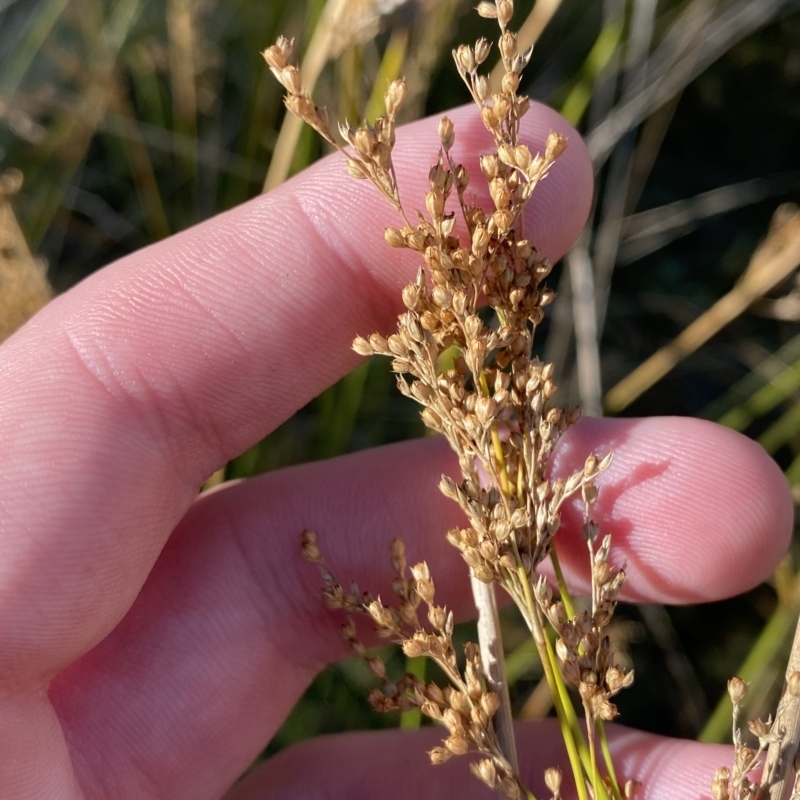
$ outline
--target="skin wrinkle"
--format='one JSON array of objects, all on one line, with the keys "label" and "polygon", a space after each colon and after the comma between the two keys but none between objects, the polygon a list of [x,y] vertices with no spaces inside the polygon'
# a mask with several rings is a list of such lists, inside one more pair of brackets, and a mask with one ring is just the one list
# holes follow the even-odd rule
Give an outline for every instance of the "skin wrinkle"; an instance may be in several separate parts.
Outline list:
[{"label": "skin wrinkle", "polygon": [[[344,232],[343,221],[351,215],[357,217],[359,209],[363,207],[363,199],[357,196],[331,197],[304,194],[294,196],[300,213],[312,222],[318,248],[317,252],[332,251],[345,269],[337,273],[335,284],[336,292],[345,302],[336,306],[340,319],[349,322],[345,327],[349,330],[355,330],[361,322],[360,315],[353,315],[352,311],[359,309],[370,309],[368,325],[377,327],[382,319],[390,319],[397,314],[402,306],[399,296],[399,286],[388,285],[382,272],[383,260],[367,260],[360,242],[357,247]],[[357,356],[347,359],[348,364],[357,364],[362,360]],[[346,343],[343,352],[348,354],[350,341]],[[320,292],[322,287],[318,285],[314,290]]]},{"label": "skin wrinkle", "polygon": [[[131,414],[148,434],[148,445],[142,449],[149,450],[152,446],[164,456],[168,455],[166,444],[169,440],[168,434],[171,428],[168,422],[168,410],[162,409],[156,400],[162,396],[149,382],[135,364],[129,364],[125,372],[130,373],[123,380],[113,358],[113,345],[100,342],[87,331],[83,331],[86,340],[81,341],[75,331],[66,330],[64,337],[84,374],[93,383],[101,387],[112,402],[111,406],[104,404],[103,411],[110,418],[124,418]],[[116,426],[108,425],[109,434],[116,433]],[[109,455],[119,446],[113,435],[114,444]],[[89,339],[93,339],[94,347],[90,347]]]},{"label": "skin wrinkle", "polygon": [[[281,352],[275,360],[274,370],[283,384],[279,397],[294,399],[294,403],[273,422],[274,428],[318,394],[320,385],[329,385],[358,364],[359,358],[349,350],[350,337],[338,331],[355,327],[355,321],[349,326],[343,323],[351,309],[382,308],[374,299],[384,293],[387,297],[393,293],[379,283],[367,279],[369,271],[358,250],[347,246],[340,232],[341,224],[338,210],[332,210],[334,203],[321,202],[319,198],[307,192],[300,191],[283,196],[277,210],[283,216],[275,221],[276,227],[293,230],[301,219],[309,219],[308,251],[314,253],[334,252],[353,278],[348,284],[357,297],[363,295],[365,299],[358,303],[345,301],[349,293],[342,291],[341,270],[322,281],[309,282],[302,277],[288,285],[287,289],[270,327],[280,331],[280,317],[291,315],[297,318],[308,317],[309,300],[315,295],[319,300],[314,306],[332,302],[339,311],[334,319],[333,315],[315,317],[314,324],[305,331],[304,355],[300,356],[294,351]],[[322,362],[312,357],[319,349],[332,350],[331,339],[342,339],[335,356]],[[386,312],[388,317],[396,308],[396,303]],[[297,370],[297,362],[305,364],[304,369]],[[259,217],[252,222],[263,225],[263,220]],[[372,300],[365,301],[368,293]]]}]

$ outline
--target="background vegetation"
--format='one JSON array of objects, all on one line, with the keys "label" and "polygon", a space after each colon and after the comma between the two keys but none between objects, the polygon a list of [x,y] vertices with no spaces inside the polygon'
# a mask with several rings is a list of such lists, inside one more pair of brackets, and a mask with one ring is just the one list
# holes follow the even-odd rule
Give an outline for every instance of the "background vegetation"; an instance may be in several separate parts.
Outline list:
[{"label": "background vegetation", "polygon": [[[542,356],[556,363],[564,403],[580,401],[588,411],[630,415],[683,414],[715,419],[755,437],[774,455],[795,487],[800,486],[800,307],[800,217],[789,203],[800,196],[800,2],[780,0],[518,0],[517,25],[537,49],[526,77],[529,94],[562,110],[585,134],[595,159],[598,182],[592,225],[553,278],[563,299],[545,325]],[[315,94],[339,117],[372,113],[371,86],[403,73],[412,87],[409,114],[434,113],[468,99],[449,60],[453,45],[479,36],[477,18],[462,0],[228,0],[0,0],[0,199],[0,322],[6,334],[48,297],[43,274],[58,293],[111,260],[259,194],[267,177],[274,184],[322,154],[320,142],[306,131],[294,138],[285,124],[278,88],[258,54],[281,33],[297,36],[308,73],[319,73]],[[729,675],[753,679],[751,714],[775,694],[800,604],[800,585],[794,561],[789,557],[771,582],[742,598],[698,608],[625,608],[615,631],[636,664],[637,685],[620,703],[626,723],[670,734],[725,738],[730,714],[711,715]],[[367,363],[226,468],[225,477],[237,477],[421,434],[415,410],[397,395],[385,364]],[[369,678],[359,664],[347,662],[320,675],[269,749],[327,730],[399,724],[369,711],[363,698]],[[524,648],[510,656],[516,704],[525,717],[547,713],[536,666]],[[511,645],[524,639],[511,617],[506,622]],[[669,350],[643,370],[636,368],[678,337]]]}]

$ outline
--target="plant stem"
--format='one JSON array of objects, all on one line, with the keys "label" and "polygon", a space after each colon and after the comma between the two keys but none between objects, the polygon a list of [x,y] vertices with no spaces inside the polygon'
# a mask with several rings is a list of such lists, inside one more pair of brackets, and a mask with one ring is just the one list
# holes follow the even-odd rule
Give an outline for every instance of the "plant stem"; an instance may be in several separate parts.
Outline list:
[{"label": "plant stem", "polygon": [[616,800],[622,800],[622,795],[621,790],[614,766],[603,721],[598,719],[597,724],[597,730],[605,765],[608,772],[608,777],[610,784],[612,796]]},{"label": "plant stem", "polygon": [[790,782],[790,773],[794,768],[794,764],[800,745],[800,697],[790,693],[788,687],[789,678],[796,672],[800,672],[800,620],[798,620],[785,674],[786,681],[778,707],[773,728],[779,735],[780,739],[770,745],[764,765],[758,797],[771,800],[784,800]]},{"label": "plant stem", "polygon": [[519,773],[508,684],[505,665],[496,599],[493,585],[484,583],[473,576],[471,580],[472,591],[478,614],[478,636],[483,668],[489,687],[499,698],[500,706],[494,717],[494,725],[500,747],[506,759],[512,767],[515,773]]}]

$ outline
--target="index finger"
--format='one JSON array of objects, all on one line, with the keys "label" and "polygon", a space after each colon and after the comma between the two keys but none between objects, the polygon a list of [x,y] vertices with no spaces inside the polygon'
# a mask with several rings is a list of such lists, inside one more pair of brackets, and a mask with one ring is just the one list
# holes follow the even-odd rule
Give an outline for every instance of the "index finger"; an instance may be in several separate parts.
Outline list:
[{"label": "index finger", "polygon": [[[322,162],[279,190],[112,265],[57,300],[3,346],[0,376],[4,388],[0,418],[0,481],[4,556],[0,567],[2,659],[7,663],[36,652],[38,667],[25,672],[33,679],[51,674],[103,637],[130,605],[172,529],[188,507],[201,481],[235,454],[254,443],[356,363],[348,347],[354,335],[386,328],[400,306],[399,290],[418,266],[411,254],[387,250],[382,240],[382,228],[397,221],[369,186],[349,180],[339,158]],[[525,118],[524,133],[533,150],[541,148],[550,129],[566,134],[571,145],[536,195],[527,221],[530,237],[547,256],[560,257],[577,235],[589,210],[592,177],[590,160],[578,136],[553,111],[536,105]],[[422,198],[429,164],[439,148],[435,125],[425,121],[399,131],[395,157],[400,186],[411,208]],[[454,111],[459,158],[472,167],[489,142],[476,109]]]}]

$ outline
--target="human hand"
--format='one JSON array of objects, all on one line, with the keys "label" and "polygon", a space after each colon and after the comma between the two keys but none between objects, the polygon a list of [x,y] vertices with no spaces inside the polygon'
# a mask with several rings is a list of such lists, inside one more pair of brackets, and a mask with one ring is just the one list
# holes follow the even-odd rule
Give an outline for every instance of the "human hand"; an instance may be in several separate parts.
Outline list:
[{"label": "human hand", "polygon": [[[317,575],[299,559],[298,533],[307,526],[317,529],[336,573],[386,593],[390,576],[374,576],[392,536],[403,535],[411,558],[430,562],[442,601],[465,614],[471,602],[463,568],[442,534],[458,520],[457,509],[438,494],[437,477],[456,468],[442,441],[424,440],[276,472],[196,497],[207,476],[270,431],[358,362],[348,348],[354,334],[389,329],[400,306],[399,291],[417,269],[412,253],[385,248],[381,233],[395,218],[365,183],[354,183],[337,157],[325,161],[272,193],[112,265],[57,299],[2,347],[0,364],[0,795],[3,799],[218,798],[253,761],[319,668],[347,650],[318,597]],[[653,602],[707,601],[744,590],[767,576],[787,545],[793,509],[784,479],[772,461],[751,441],[713,425],[686,419],[584,420],[563,438],[554,467],[559,474],[582,463],[588,452],[614,450],[615,464],[601,478],[597,514],[628,566],[628,597]],[[488,792],[457,762],[432,769],[424,753],[439,732],[366,734],[317,740],[286,751],[232,789],[229,798],[479,796]],[[549,110],[534,106],[524,128],[535,150],[552,127],[567,133],[571,144],[533,199],[525,230],[546,255],[560,258],[577,236],[591,204],[591,165],[577,135]],[[622,731],[614,739],[620,773],[643,783],[640,798],[705,796],[714,769],[730,757],[718,749]],[[400,131],[394,154],[404,198],[422,198],[428,163],[439,147],[436,126],[424,121]],[[520,730],[524,774],[538,787],[543,769],[557,760],[557,738],[543,725]],[[456,110],[457,155],[471,165],[487,140],[474,109]],[[579,518],[564,514],[563,560],[580,584]]]}]

